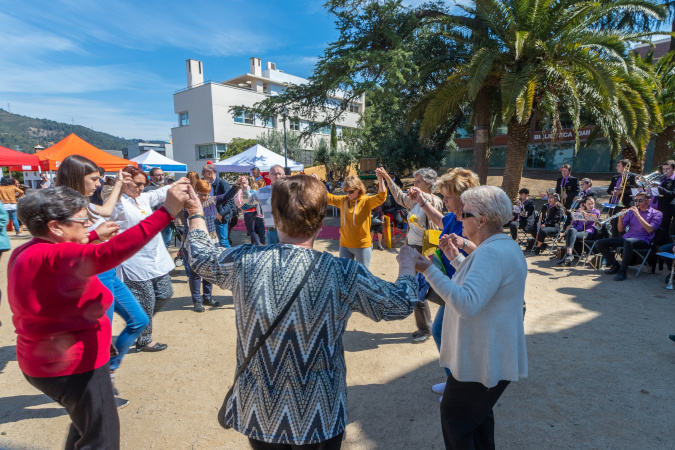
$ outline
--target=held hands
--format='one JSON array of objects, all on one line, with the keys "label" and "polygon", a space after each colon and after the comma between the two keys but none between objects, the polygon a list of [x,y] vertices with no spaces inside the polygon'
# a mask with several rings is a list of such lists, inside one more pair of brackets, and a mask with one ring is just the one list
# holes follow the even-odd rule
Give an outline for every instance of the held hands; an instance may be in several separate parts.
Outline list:
[{"label": "held hands", "polygon": [[102,224],[95,230],[98,236],[100,241],[104,242],[108,240],[119,233],[119,225],[112,221],[107,221]]},{"label": "held hands", "polygon": [[166,199],[164,203],[165,209],[174,217],[182,210],[184,205],[190,198],[188,189],[194,191],[186,178],[181,178],[173,184],[171,188],[168,190]]},{"label": "held hands", "polygon": [[424,196],[422,192],[419,188],[415,187],[411,187],[408,191],[408,195],[409,199],[421,205],[424,203]]},{"label": "held hands", "polygon": [[386,170],[382,167],[378,167],[375,172],[376,172],[376,176],[377,176],[379,180],[382,180],[383,178],[388,181],[390,180],[390,178]]},{"label": "held hands", "polygon": [[120,169],[117,175],[115,180],[115,184],[124,185],[128,185],[133,183],[131,174]]},{"label": "held hands", "polygon": [[[449,261],[452,261],[460,254],[458,246],[454,243],[452,238],[448,235],[446,236],[442,236],[439,242],[439,247]],[[463,238],[462,240],[462,247],[463,245]]]},{"label": "held hands", "polygon": [[188,201],[184,204],[184,208],[188,214],[188,217],[197,214],[203,215],[203,210],[201,202],[198,197],[192,186],[188,186]]},{"label": "held hands", "polygon": [[402,247],[397,256],[397,260],[399,264],[399,276],[408,275],[414,275],[416,271],[424,271],[428,266],[421,268],[425,261],[431,265],[429,261],[422,257],[422,262],[419,261],[420,254],[411,247],[406,245]]}]

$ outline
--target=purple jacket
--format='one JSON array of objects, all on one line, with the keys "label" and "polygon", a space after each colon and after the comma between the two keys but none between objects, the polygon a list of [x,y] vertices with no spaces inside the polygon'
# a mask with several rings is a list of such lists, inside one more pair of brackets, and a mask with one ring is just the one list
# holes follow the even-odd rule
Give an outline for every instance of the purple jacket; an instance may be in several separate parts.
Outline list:
[{"label": "purple jacket", "polygon": [[[648,233],[643,227],[638,219],[632,211],[630,211],[624,215],[622,223],[623,222],[624,227],[629,227],[629,230],[623,235],[624,239],[630,238],[634,238],[642,240],[648,243],[650,243],[654,236],[655,232]],[[660,226],[663,216],[661,212],[650,207],[645,212],[639,211],[640,214],[645,221],[656,230]]]}]

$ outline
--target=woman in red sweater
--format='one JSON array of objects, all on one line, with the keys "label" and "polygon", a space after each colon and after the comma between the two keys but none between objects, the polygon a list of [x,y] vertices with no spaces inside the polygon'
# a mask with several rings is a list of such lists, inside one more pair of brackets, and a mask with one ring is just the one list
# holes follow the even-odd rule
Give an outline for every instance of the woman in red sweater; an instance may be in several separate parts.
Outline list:
[{"label": "woman in red sweater", "polygon": [[[99,239],[98,231],[87,232],[90,219],[87,213],[88,200],[67,186],[41,190],[20,200],[17,209],[18,215],[35,238],[13,251],[9,262],[8,297],[17,336],[17,361],[27,380],[35,387],[66,408],[72,421],[65,448],[118,449],[120,444],[118,415],[109,374],[109,351],[111,339],[111,324],[105,313],[113,300],[112,294],[95,276],[117,266],[144,246],[172,220],[187,198],[185,184],[177,183],[171,190],[163,207],[139,224],[101,244],[93,245],[88,243]],[[109,223],[107,232],[114,232],[117,224]]]}]

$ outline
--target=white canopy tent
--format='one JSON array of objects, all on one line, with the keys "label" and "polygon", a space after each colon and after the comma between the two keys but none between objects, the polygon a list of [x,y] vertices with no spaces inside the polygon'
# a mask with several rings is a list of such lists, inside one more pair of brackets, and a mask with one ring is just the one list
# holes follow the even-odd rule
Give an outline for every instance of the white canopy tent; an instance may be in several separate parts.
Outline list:
[{"label": "white canopy tent", "polygon": [[[272,166],[278,165],[284,168],[285,164],[284,156],[276,153],[258,144],[239,154],[214,164],[219,172],[249,172],[253,167],[257,167],[263,172],[269,171]],[[288,158],[288,167],[293,171],[304,171],[304,165]]]},{"label": "white canopy tent", "polygon": [[153,150],[150,150],[130,160],[137,163],[138,167],[145,172],[147,172],[153,168],[158,167],[162,169],[163,171],[185,173],[187,172],[187,165],[170,159],[169,158],[158,153]]}]

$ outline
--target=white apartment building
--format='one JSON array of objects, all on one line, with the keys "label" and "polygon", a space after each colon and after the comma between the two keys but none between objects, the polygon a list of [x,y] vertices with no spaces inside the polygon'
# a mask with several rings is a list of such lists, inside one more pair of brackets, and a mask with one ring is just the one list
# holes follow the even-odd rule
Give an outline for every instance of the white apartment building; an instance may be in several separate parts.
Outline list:
[{"label": "white apartment building", "polygon": [[[279,117],[271,117],[264,122],[247,114],[235,116],[229,111],[232,106],[243,106],[250,107],[271,95],[279,95],[288,85],[307,83],[306,79],[288,74],[276,68],[275,63],[267,62],[266,70],[262,70],[261,58],[250,58],[250,72],[223,82],[204,81],[203,63],[199,61],[190,59],[186,61],[187,78],[187,88],[174,93],[174,110],[178,117],[178,125],[172,129],[173,159],[187,164],[188,170],[200,172],[203,165],[208,161],[218,161],[233,138],[255,139],[270,129],[283,130],[283,119]],[[342,121],[336,124],[338,133],[344,128],[356,128],[359,119],[365,108],[365,96],[361,96],[360,100],[351,104]],[[304,131],[311,125],[306,119],[294,122],[289,120],[286,124],[287,132]],[[315,148],[320,138],[330,139],[330,128],[326,127],[314,136],[311,147]]]}]

